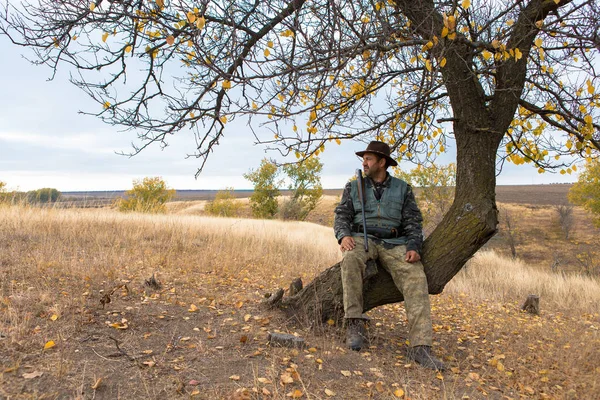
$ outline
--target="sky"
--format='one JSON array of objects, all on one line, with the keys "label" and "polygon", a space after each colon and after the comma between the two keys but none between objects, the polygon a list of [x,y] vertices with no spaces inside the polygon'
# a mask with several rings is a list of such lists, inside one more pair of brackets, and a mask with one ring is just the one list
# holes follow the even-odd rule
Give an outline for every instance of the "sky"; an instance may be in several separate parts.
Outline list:
[{"label": "sky", "polygon": [[[22,56],[32,57],[29,49],[16,46],[0,35],[0,169],[0,181],[7,183],[8,189],[27,191],[49,186],[63,192],[74,191],[123,190],[131,188],[133,180],[149,176],[161,176],[172,189],[206,189],[219,190],[231,187],[238,189],[252,189],[252,184],[241,176],[252,169],[256,169],[264,157],[277,157],[276,153],[266,153],[264,148],[254,144],[254,138],[244,121],[236,120],[227,124],[224,138],[209,158],[204,170],[197,180],[194,176],[201,160],[186,157],[196,146],[191,132],[181,131],[173,136],[169,146],[162,150],[157,146],[148,148],[134,157],[119,155],[131,151],[131,142],[138,143],[134,132],[122,132],[121,128],[105,124],[95,117],[82,114],[78,111],[96,112],[100,106],[68,81],[68,73],[65,68],[60,69],[56,77],[50,81],[52,71],[47,66],[34,66]],[[324,166],[321,179],[324,188],[332,189],[341,188],[361,165],[354,152],[366,149],[366,142],[345,141],[339,146],[329,146],[320,158]],[[506,164],[497,179],[498,185],[566,183],[577,181],[577,175],[540,174],[531,166]],[[455,161],[451,144],[448,154],[439,160],[442,165]],[[413,169],[413,164],[400,164],[402,168]]]}]

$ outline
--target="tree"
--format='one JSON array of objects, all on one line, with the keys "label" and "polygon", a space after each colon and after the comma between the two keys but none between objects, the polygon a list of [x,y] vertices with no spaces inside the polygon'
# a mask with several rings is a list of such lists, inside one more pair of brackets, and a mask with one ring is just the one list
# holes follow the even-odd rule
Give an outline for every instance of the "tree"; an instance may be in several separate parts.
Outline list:
[{"label": "tree", "polygon": [[250,181],[254,184],[254,191],[250,198],[250,204],[254,216],[258,218],[271,218],[278,212],[278,205],[277,198],[280,194],[278,187],[278,168],[276,164],[266,159],[263,159],[258,170],[249,172],[244,174],[244,178]]},{"label": "tree", "polygon": [[[356,0],[195,2],[189,1],[98,1],[91,4],[73,0],[43,0],[23,8],[8,7],[7,0],[0,0],[6,5],[0,20],[0,28],[14,43],[33,48],[38,62],[56,69],[65,63],[76,69],[76,83],[98,101],[100,110],[92,113],[110,123],[138,130],[139,143],[132,153],[137,153],[153,143],[166,144],[170,135],[187,128],[194,130],[201,171],[212,148],[219,143],[228,121],[243,117],[260,117],[261,132],[253,131],[257,142],[302,160],[322,152],[326,144],[351,139],[389,141],[398,159],[432,161],[454,141],[456,148],[456,190],[453,205],[425,242],[422,256],[431,293],[438,293],[466,262],[497,230],[498,212],[495,201],[496,174],[504,162],[529,163],[542,172],[555,169],[568,174],[576,157],[597,158],[600,148],[599,99],[597,94],[600,14],[596,0],[524,0],[474,1],[407,0],[375,1]],[[314,310],[329,310],[338,307],[316,299],[314,288],[321,287],[337,293],[338,278],[334,270],[331,281],[319,276],[311,287],[298,294],[292,305],[313,300]],[[403,298],[396,290],[380,294],[389,281],[375,281],[365,296],[365,309]],[[143,78],[129,72],[144,65]],[[121,90],[125,78],[128,90]]]},{"label": "tree", "polygon": [[454,194],[454,188],[456,181],[456,168],[455,164],[451,163],[446,166],[439,166],[432,164],[427,166],[420,165],[408,172],[403,171],[398,168],[395,169],[395,175],[405,181],[412,186],[420,189],[416,195],[424,220],[424,230],[428,233],[439,224],[450,207],[452,203]]},{"label": "tree", "polygon": [[291,198],[283,203],[281,212],[283,219],[301,220],[305,220],[308,215],[317,205],[322,196],[323,191],[320,176],[323,165],[317,157],[312,157],[299,163],[283,165],[283,169],[290,181],[289,188],[291,192]]},{"label": "tree", "polygon": [[237,215],[242,205],[239,201],[237,201],[233,193],[235,189],[231,187],[217,193],[214,200],[208,202],[205,206],[205,210],[208,214],[224,217],[233,217]]},{"label": "tree", "polygon": [[600,162],[597,160],[589,163],[586,168],[579,176],[578,180],[569,191],[568,195],[569,201],[577,205],[583,206],[588,211],[595,215],[595,224],[600,227]]},{"label": "tree", "polygon": [[27,201],[30,203],[53,203],[59,200],[61,193],[57,189],[53,188],[43,188],[27,192]]},{"label": "tree", "polygon": [[168,188],[166,182],[160,177],[146,177],[141,180],[133,180],[133,188],[126,192],[126,198],[118,199],[116,203],[120,211],[131,211],[147,213],[162,213],[166,212],[166,208],[165,204],[176,194],[175,190]]}]

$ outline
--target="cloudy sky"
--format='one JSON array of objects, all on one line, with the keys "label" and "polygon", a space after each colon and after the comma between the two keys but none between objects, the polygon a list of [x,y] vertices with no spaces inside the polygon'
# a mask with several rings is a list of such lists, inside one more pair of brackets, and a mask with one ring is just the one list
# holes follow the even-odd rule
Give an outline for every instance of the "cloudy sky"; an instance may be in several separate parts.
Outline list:
[{"label": "cloudy sky", "polygon": [[[62,191],[122,190],[130,188],[133,180],[149,176],[162,176],[174,189],[221,189],[228,187],[247,190],[253,186],[241,176],[259,165],[262,158],[276,156],[253,144],[253,137],[244,121],[235,121],[227,126],[225,138],[210,157],[201,176],[196,180],[194,176],[200,160],[184,158],[196,146],[191,133],[182,131],[175,135],[166,149],[149,148],[132,158],[116,154],[129,151],[136,138],[134,132],[120,132],[118,127],[107,125],[94,117],[78,114],[79,110],[96,111],[99,106],[68,81],[67,71],[61,69],[53,81],[47,80],[51,75],[50,68],[32,65],[22,56],[31,56],[28,50],[12,45],[6,37],[0,36],[0,151],[0,180],[8,184],[9,189],[30,190],[42,187],[53,187]],[[353,152],[366,148],[364,143],[347,142],[339,146],[330,146],[321,158],[324,165],[322,183],[325,188],[340,188],[361,164]],[[577,175],[539,174],[532,167],[507,164],[498,179],[498,184],[528,184],[570,182],[577,180]],[[454,161],[451,153],[441,161],[445,163]],[[404,165],[409,169],[414,166]]]}]

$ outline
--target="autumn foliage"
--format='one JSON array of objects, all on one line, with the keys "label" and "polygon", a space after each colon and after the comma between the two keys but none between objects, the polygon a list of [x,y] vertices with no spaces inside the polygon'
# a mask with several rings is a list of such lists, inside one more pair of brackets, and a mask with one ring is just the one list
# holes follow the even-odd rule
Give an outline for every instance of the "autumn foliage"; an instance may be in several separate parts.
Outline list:
[{"label": "autumn foliage", "polygon": [[126,192],[126,198],[117,200],[116,205],[120,211],[131,211],[147,213],[164,213],[166,210],[165,204],[175,195],[175,190],[168,188],[166,183],[161,177],[146,177],[141,180],[134,180],[133,184],[133,188]]}]

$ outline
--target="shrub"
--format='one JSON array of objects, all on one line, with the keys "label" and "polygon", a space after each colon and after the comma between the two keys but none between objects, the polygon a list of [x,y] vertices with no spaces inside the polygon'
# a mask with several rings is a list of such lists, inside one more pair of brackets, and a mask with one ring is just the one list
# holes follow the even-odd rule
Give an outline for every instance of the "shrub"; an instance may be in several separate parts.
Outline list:
[{"label": "shrub", "polygon": [[254,191],[250,198],[250,204],[254,218],[272,218],[278,211],[278,205],[277,198],[280,194],[278,187],[280,183],[278,180],[278,168],[275,163],[263,158],[258,170],[248,172],[242,176],[254,184]]},{"label": "shrub", "polygon": [[286,174],[290,180],[289,190],[292,192],[291,199],[284,201],[280,215],[283,219],[292,220],[305,220],[308,215],[317,205],[322,196],[323,191],[320,178],[323,165],[317,157],[312,157],[299,163],[286,165],[283,167]]},{"label": "shrub", "polygon": [[598,226],[600,226],[600,161],[596,160],[588,163],[587,167],[580,175],[578,180],[569,191],[568,197],[571,202],[577,205],[583,206],[585,209],[595,215],[594,223]]},{"label": "shrub", "polygon": [[133,180],[133,188],[126,192],[126,198],[117,200],[117,206],[119,210],[124,212],[131,211],[149,213],[162,213],[166,212],[166,208],[165,204],[176,194],[175,190],[167,188],[166,182],[160,177],[146,177],[141,180]]},{"label": "shrub", "polygon": [[214,200],[207,203],[204,209],[209,214],[217,216],[226,217],[233,217],[237,216],[242,205],[235,197],[233,193],[234,188],[227,188],[223,191],[219,191],[216,195]]}]

